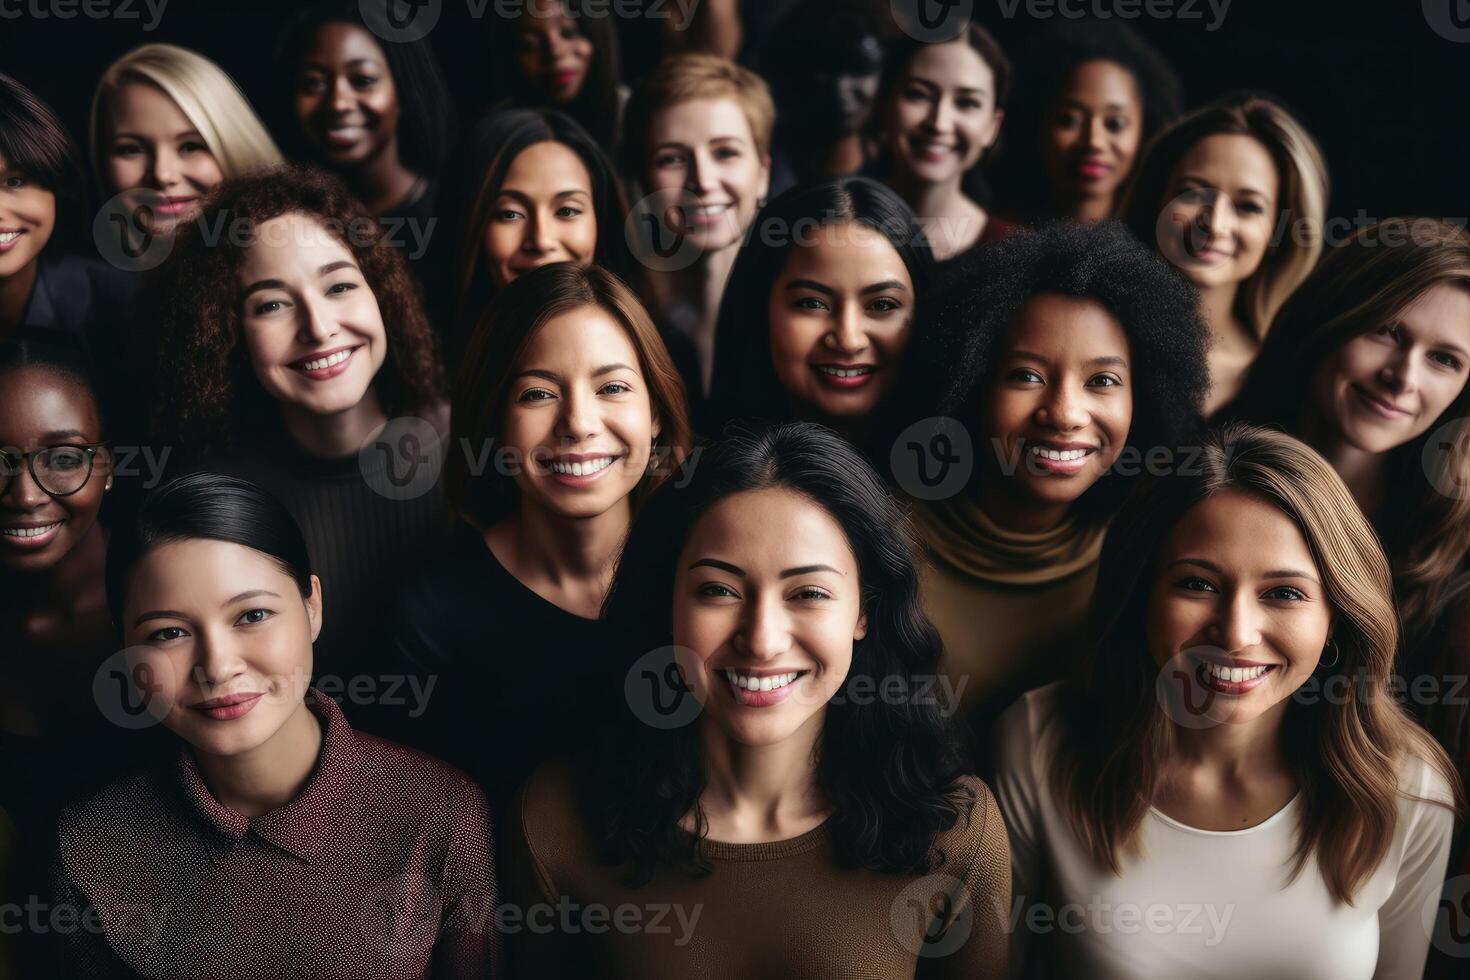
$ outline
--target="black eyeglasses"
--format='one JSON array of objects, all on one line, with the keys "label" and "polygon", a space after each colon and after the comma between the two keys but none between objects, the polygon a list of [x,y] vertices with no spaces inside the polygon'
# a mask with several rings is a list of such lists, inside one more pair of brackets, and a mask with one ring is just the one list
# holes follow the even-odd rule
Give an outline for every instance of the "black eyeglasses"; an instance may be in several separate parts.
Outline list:
[{"label": "black eyeglasses", "polygon": [[93,470],[95,455],[106,443],[96,443],[83,445],[66,445],[47,447],[23,453],[0,449],[0,496],[8,491],[15,477],[19,475],[22,459],[26,462],[30,475],[42,490],[52,497],[69,496],[81,490],[89,480]]}]

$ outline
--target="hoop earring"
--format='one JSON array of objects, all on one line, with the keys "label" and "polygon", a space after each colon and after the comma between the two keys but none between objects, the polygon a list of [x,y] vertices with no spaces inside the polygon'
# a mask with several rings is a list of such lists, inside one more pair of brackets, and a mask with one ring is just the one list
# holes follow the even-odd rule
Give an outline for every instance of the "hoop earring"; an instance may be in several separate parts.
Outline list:
[{"label": "hoop earring", "polygon": [[[1328,642],[1332,648],[1333,654],[1333,658],[1331,662],[1319,661],[1318,668],[1328,668],[1335,667],[1341,658],[1340,653],[1340,649],[1337,645],[1334,639],[1329,638]],[[1325,652],[1326,646],[1323,647]]]}]

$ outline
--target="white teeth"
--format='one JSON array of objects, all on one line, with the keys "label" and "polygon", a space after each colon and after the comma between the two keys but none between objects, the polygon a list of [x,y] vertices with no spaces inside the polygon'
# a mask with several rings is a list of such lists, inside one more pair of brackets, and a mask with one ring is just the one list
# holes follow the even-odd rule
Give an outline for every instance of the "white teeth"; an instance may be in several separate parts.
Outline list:
[{"label": "white teeth", "polygon": [[818,366],[817,370],[822,373],[841,378],[850,378],[868,375],[872,373],[872,367],[845,368],[841,368],[830,366]]},{"label": "white teeth", "polygon": [[1235,668],[1217,664],[1205,664],[1210,675],[1220,680],[1238,683],[1244,681],[1255,679],[1265,673],[1270,668],[1266,666],[1259,666],[1247,668]]},{"label": "white teeth", "polygon": [[791,683],[799,676],[798,672],[789,672],[777,675],[771,675],[760,677],[738,673],[732,669],[726,668],[725,672],[728,680],[732,686],[744,690],[758,692],[766,692],[783,688]]},{"label": "white teeth", "polygon": [[19,231],[15,231],[11,232],[0,233],[0,244],[7,244],[18,238],[23,233]]},{"label": "white teeth", "polygon": [[54,523],[37,527],[28,527],[6,528],[0,529],[0,534],[9,537],[24,539],[38,537],[43,535],[58,527],[61,522]]},{"label": "white teeth", "polygon": [[608,456],[579,462],[551,461],[549,467],[553,473],[566,475],[581,476],[592,475],[605,469],[613,463],[614,457]]},{"label": "white teeth", "polygon": [[712,216],[722,214],[732,206],[726,202],[726,204],[704,205],[699,205],[694,208],[695,213],[704,216]]},{"label": "white teeth", "polygon": [[955,149],[951,145],[933,142],[920,142],[916,145],[920,151],[929,154],[945,154]]},{"label": "white teeth", "polygon": [[1037,445],[1031,445],[1030,450],[1032,455],[1056,461],[1073,461],[1079,459],[1088,454],[1089,450],[1084,449],[1064,450],[1050,450]]},{"label": "white teeth", "polygon": [[343,350],[319,359],[305,362],[303,366],[305,370],[321,370],[342,363],[351,355],[352,350]]}]

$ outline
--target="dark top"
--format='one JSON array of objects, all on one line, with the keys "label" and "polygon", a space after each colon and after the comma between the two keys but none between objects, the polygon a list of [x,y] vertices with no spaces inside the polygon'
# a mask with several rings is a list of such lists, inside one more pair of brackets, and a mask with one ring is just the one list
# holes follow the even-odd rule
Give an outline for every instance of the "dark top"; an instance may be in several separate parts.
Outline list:
[{"label": "dark top", "polygon": [[314,678],[329,697],[347,697],[346,711],[359,724],[364,724],[360,709],[375,707],[376,695],[352,695],[352,680],[370,679],[379,694],[386,682],[374,672],[383,664],[382,638],[392,600],[403,577],[438,548],[450,526],[440,481],[416,495],[416,484],[407,484],[401,493],[387,480],[389,457],[372,451],[337,459],[324,459],[306,454],[281,432],[267,445],[252,445],[208,461],[209,470],[247,479],[281,499],[304,533],[313,572],[322,581],[324,625],[315,645]]},{"label": "dark top", "polygon": [[496,885],[484,798],[463,774],[421,754],[352,730],[335,702],[312,691],[306,700],[324,728],[320,759],[298,798],[251,820],[225,807],[212,795],[187,747],[170,764],[136,770],[62,816],[53,881],[57,903],[79,908],[96,925],[57,935],[54,977],[254,978],[477,978],[489,976],[495,940],[493,913]]},{"label": "dark top", "polygon": [[[421,194],[416,199],[400,201],[378,217],[387,243],[401,250],[410,270],[426,296],[440,285],[438,267],[430,248],[440,234],[442,222],[438,213],[439,181],[434,178],[428,178]],[[441,331],[446,328],[439,323],[433,322],[435,329]],[[431,303],[425,309],[435,309]]]},{"label": "dark top", "polygon": [[1001,240],[1017,228],[1016,224],[999,218],[993,212],[989,215],[986,225],[977,241],[968,248],[935,265],[934,288],[940,290],[946,288],[958,269],[962,269],[967,264],[960,261],[988,244]]},{"label": "dark top", "polygon": [[476,778],[497,808],[542,760],[570,749],[588,734],[597,694],[622,681],[602,667],[608,648],[606,626],[564,610],[526,587],[498,561],[476,529],[461,523],[442,556],[424,565],[406,584],[398,600],[391,648],[409,679],[391,731],[393,737],[442,757]]}]

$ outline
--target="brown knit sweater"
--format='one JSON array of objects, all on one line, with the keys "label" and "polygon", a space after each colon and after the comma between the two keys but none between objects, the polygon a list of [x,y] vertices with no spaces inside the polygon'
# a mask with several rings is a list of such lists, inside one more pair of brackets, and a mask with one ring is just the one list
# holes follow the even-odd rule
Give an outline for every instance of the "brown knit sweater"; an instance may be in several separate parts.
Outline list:
[{"label": "brown knit sweater", "polygon": [[979,802],[938,840],[944,863],[927,877],[838,868],[825,824],[793,839],[756,845],[705,841],[701,849],[714,870],[702,879],[661,868],[650,883],[636,890],[623,884],[618,870],[599,863],[587,828],[576,807],[570,774],[560,766],[542,768],[521,791],[507,816],[503,880],[506,891],[498,919],[510,952],[512,977],[641,978],[645,980],[809,980],[816,978],[895,980],[922,976],[981,980],[1006,976],[1010,882],[1009,847],[1001,816],[987,786],[971,776],[965,780]]}]

